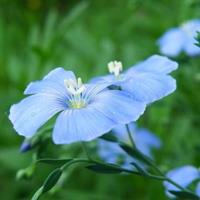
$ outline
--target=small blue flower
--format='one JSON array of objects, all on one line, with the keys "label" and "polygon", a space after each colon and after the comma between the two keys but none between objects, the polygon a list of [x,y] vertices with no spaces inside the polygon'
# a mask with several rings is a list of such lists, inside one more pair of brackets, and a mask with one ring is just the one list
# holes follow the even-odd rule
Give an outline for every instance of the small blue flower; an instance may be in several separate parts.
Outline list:
[{"label": "small blue flower", "polygon": [[[168,177],[177,183],[184,188],[186,188],[194,181],[199,179],[200,177],[200,172],[196,167],[188,165],[186,165],[172,170],[167,173],[167,177]],[[169,190],[180,191],[178,188],[168,182],[164,182],[164,185],[166,189],[166,193],[168,197],[173,198],[174,196],[168,192]],[[196,194],[200,196],[200,183],[198,183],[196,189]]]},{"label": "small blue flower", "polygon": [[108,66],[109,71],[111,74],[106,76],[95,78],[90,81],[93,83],[112,83],[112,85],[118,86],[124,91],[130,93],[133,99],[144,102],[149,103],[153,102],[162,98],[168,95],[173,92],[176,88],[176,81],[168,74],[173,71],[177,69],[178,65],[177,63],[171,60],[166,57],[157,55],[154,55],[144,61],[137,64],[129,69],[123,73],[121,73],[122,69],[122,65],[121,62],[114,61],[109,63]]},{"label": "small blue flower", "polygon": [[110,84],[82,84],[81,79],[80,78],[76,79],[75,75],[70,71],[66,71],[60,67],[50,72],[43,80],[34,82],[29,84],[24,93],[31,96],[24,99],[19,103],[11,106],[9,118],[13,124],[16,131],[27,138],[31,138],[37,131],[44,124],[51,118],[59,112],[53,131],[53,141],[57,144],[64,144],[79,141],[89,141],[98,137],[107,132],[117,125],[128,123],[137,120],[144,111],[145,107],[144,103],[139,102],[130,98],[126,92],[115,90],[108,90],[107,88]]},{"label": "small blue flower", "polygon": [[[157,137],[152,133],[146,129],[142,128],[137,128],[136,124],[134,123],[133,123],[128,124],[128,125],[135,142],[137,148],[144,154],[150,157],[152,157],[152,149],[157,149],[161,147],[161,142],[159,138]],[[99,140],[98,143],[98,151],[101,158],[107,162],[112,163],[120,162],[121,161],[122,166],[130,168],[130,163],[134,161],[134,162],[138,163],[138,161],[134,160],[121,149],[116,143],[103,140]],[[115,135],[121,141],[131,145],[131,143],[128,137],[127,132],[125,125],[119,125],[112,130]]]},{"label": "small blue flower", "polygon": [[195,20],[191,20],[183,24],[179,27],[169,29],[158,41],[158,44],[160,48],[161,53],[168,56],[174,57],[179,55],[182,51],[186,53],[187,55],[192,56],[200,55],[200,48],[195,45],[196,41],[195,38],[197,35],[197,31],[200,31],[200,20],[198,19],[193,19]]}]

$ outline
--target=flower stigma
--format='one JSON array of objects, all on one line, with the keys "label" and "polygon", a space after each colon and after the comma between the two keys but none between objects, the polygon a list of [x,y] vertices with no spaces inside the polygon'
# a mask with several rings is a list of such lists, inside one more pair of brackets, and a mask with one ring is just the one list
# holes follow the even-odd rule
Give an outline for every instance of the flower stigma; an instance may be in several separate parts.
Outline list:
[{"label": "flower stigma", "polygon": [[81,78],[77,78],[79,79],[66,79],[64,80],[64,84],[69,94],[68,102],[68,106],[71,108],[76,109],[84,108],[86,105],[87,104],[85,99],[84,99],[82,95],[86,88],[82,82]]},{"label": "flower stigma", "polygon": [[115,76],[117,79],[120,75],[120,73],[123,69],[122,63],[117,61],[112,61],[108,63],[108,69],[110,73],[115,75]]}]

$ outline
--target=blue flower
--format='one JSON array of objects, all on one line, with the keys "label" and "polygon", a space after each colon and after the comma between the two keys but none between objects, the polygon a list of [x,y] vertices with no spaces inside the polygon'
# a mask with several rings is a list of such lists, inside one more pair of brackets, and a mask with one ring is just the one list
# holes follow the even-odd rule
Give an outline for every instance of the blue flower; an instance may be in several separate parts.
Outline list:
[{"label": "blue flower", "polygon": [[137,64],[129,69],[123,73],[121,73],[122,70],[122,66],[121,62],[114,61],[109,63],[108,66],[109,71],[111,74],[106,76],[95,78],[90,81],[93,83],[111,83],[116,86],[120,87],[124,91],[130,93],[133,99],[144,102],[149,103],[153,102],[162,98],[168,95],[173,92],[176,88],[176,81],[168,74],[173,71],[177,69],[178,65],[177,63],[171,60],[166,57],[157,55],[154,55],[144,61]]},{"label": "blue flower", "polygon": [[42,126],[51,118],[59,112],[53,131],[53,141],[57,144],[64,144],[79,141],[89,141],[98,137],[107,132],[117,125],[137,120],[144,111],[145,107],[144,103],[139,102],[130,98],[126,92],[115,90],[108,90],[107,88],[109,84],[82,84],[81,79],[80,78],[76,79],[75,75],[70,71],[66,71],[60,67],[50,72],[43,80],[34,82],[29,84],[24,93],[29,96],[11,107],[9,117],[19,135],[22,135],[28,138],[32,137],[38,130]]},{"label": "blue flower", "polygon": [[174,57],[179,55],[182,51],[186,53],[187,55],[192,56],[200,55],[200,48],[195,45],[196,41],[195,38],[197,35],[197,31],[200,31],[200,20],[196,19],[192,20],[191,20],[183,24],[179,27],[169,29],[158,41],[158,44],[160,48],[161,53],[168,56]]},{"label": "blue flower", "polygon": [[[177,183],[184,188],[186,188],[196,180],[200,178],[200,171],[195,167],[190,165],[186,165],[172,170],[167,173],[167,177],[168,177]],[[166,189],[166,194],[171,198],[175,197],[168,192],[169,190],[180,191],[178,188],[168,182],[164,182],[164,185]],[[197,185],[196,190],[196,194],[200,196],[200,181]]]},{"label": "blue flower", "polygon": [[[159,138],[157,137],[152,133],[146,129],[142,128],[138,128],[135,123],[130,123],[128,125],[135,142],[137,148],[144,154],[150,157],[152,157],[152,149],[157,149],[161,147],[161,142]],[[98,143],[98,152],[101,158],[107,162],[111,163],[115,163],[120,162],[118,163],[123,165],[122,166],[130,168],[130,163],[134,161],[134,162],[139,163],[138,161],[134,160],[121,149],[116,143],[103,140],[99,140]],[[131,145],[130,141],[127,134],[127,130],[125,126],[126,125],[119,125],[112,130],[115,135],[121,141]]]}]

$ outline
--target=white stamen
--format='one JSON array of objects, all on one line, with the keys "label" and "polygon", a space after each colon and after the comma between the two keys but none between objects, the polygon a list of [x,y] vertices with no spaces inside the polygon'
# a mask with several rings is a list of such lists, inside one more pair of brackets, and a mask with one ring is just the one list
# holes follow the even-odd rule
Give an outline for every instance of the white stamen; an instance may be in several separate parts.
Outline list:
[{"label": "white stamen", "polygon": [[115,76],[119,76],[120,72],[123,70],[122,63],[117,61],[113,61],[108,63],[108,68],[109,72],[115,75]]},{"label": "white stamen", "polygon": [[85,87],[82,83],[82,82],[81,78],[76,79],[78,80],[70,79],[66,79],[64,80],[64,84],[68,92],[72,94],[73,95],[80,95],[85,89]]}]

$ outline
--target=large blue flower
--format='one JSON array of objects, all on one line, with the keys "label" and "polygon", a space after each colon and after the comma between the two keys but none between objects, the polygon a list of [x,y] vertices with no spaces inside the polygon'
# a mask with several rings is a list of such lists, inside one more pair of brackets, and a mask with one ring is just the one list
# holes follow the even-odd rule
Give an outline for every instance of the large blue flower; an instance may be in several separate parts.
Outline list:
[{"label": "large blue flower", "polygon": [[168,95],[173,92],[176,88],[176,81],[168,74],[173,71],[177,69],[178,65],[177,63],[171,60],[166,57],[157,55],[154,55],[144,61],[137,64],[129,69],[123,73],[121,73],[122,69],[122,63],[116,61],[108,63],[109,72],[112,74],[105,76],[95,78],[90,81],[93,83],[111,83],[116,86],[118,86],[124,91],[129,92],[134,99],[140,101],[146,102],[147,104],[160,99]]},{"label": "large blue flower", "polygon": [[[168,177],[177,183],[184,188],[186,188],[196,180],[199,180],[200,178],[200,170],[195,167],[190,165],[186,165],[172,170],[167,173],[167,177]],[[175,197],[169,193],[168,190],[180,191],[179,190],[179,189],[173,185],[168,182],[164,182],[164,185],[166,189],[166,194],[171,198]],[[196,194],[200,196],[200,181],[197,185],[196,190]]]},{"label": "large blue flower", "polygon": [[192,56],[200,55],[200,48],[195,45],[196,41],[195,40],[195,36],[197,36],[197,31],[200,31],[200,20],[196,19],[192,20],[191,20],[183,24],[179,27],[169,29],[158,41],[158,44],[160,48],[161,53],[168,56],[174,57],[179,55],[182,51],[186,53],[187,55]]},{"label": "large blue flower", "polygon": [[49,73],[43,80],[34,82],[28,85],[24,93],[31,96],[26,98],[19,103],[11,106],[9,118],[13,124],[15,129],[19,134],[29,138],[33,136],[41,126],[56,114],[60,113],[57,118],[53,132],[53,141],[57,144],[64,144],[79,141],[89,141],[107,132],[118,124],[128,123],[128,122],[137,120],[140,115],[144,112],[145,106],[143,103],[133,100],[124,92],[116,90],[110,90],[106,89],[109,84],[82,84],[80,79],[76,80],[75,75],[70,71],[66,71],[61,68],[57,68]]},{"label": "large blue flower", "polygon": [[[157,149],[161,147],[161,142],[159,138],[152,133],[146,129],[142,128],[138,128],[135,123],[130,123],[128,125],[137,148],[144,154],[150,157],[152,157],[152,149]],[[124,166],[130,168],[130,163],[134,161],[135,162],[140,164],[141,165],[138,161],[134,160],[121,149],[116,143],[103,140],[99,140],[98,143],[98,151],[101,158],[107,162],[112,163],[116,163],[118,162]],[[112,130],[115,135],[119,140],[128,144],[131,144],[127,134],[127,130],[125,126],[126,125],[119,125]]]}]

